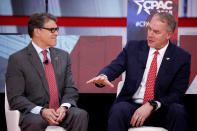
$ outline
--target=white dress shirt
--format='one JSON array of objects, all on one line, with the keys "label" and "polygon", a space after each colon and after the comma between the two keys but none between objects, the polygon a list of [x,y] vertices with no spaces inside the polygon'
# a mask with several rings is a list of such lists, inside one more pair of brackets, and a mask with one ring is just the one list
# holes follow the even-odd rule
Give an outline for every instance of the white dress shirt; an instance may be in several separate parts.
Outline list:
[{"label": "white dress shirt", "polygon": [[[44,57],[42,53],[40,53],[44,50],[41,48],[36,44],[32,41],[32,44],[39,56],[42,63],[43,65],[44,61]],[[38,114],[40,114],[40,110],[44,107],[38,106],[34,107],[31,111],[31,113]],[[48,60],[50,60],[51,62],[50,51],[49,49],[45,49],[47,50],[47,54]],[[65,103],[61,104],[61,106],[65,106],[69,108],[71,107],[71,104],[69,103]]]},{"label": "white dress shirt", "polygon": [[[153,48],[150,48],[149,51],[148,57],[145,70],[143,76],[142,80],[138,89],[135,93],[133,97],[132,97],[135,103],[142,104],[143,102],[145,91],[146,87],[146,83],[148,75],[148,74],[150,67],[152,61],[154,56],[154,52],[157,50]],[[157,57],[157,73],[158,73],[163,57],[167,48],[169,44],[169,41],[168,44],[161,49],[157,51],[159,52],[159,53]],[[161,105],[161,103],[157,101],[156,101],[158,105],[158,109]]]}]

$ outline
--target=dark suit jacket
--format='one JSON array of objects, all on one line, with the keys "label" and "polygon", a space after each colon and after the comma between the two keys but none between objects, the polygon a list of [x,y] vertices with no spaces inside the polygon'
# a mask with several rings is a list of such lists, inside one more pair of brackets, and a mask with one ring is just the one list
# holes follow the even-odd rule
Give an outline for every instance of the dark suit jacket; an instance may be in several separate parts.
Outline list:
[{"label": "dark suit jacket", "polygon": [[[27,47],[15,53],[9,57],[7,71],[6,76],[6,80],[7,94],[10,107],[13,109],[19,110],[21,113],[20,122],[27,112],[28,114],[33,108],[37,106],[48,107],[49,101],[49,92],[48,85],[43,66],[39,57],[35,49],[31,43]],[[65,103],[69,103],[73,106],[76,106],[76,102],[78,98],[78,93],[73,80],[71,69],[71,61],[68,53],[62,50],[51,47],[50,50],[51,61],[54,68],[58,89],[59,97],[60,104]]]},{"label": "dark suit jacket", "polygon": [[[154,99],[160,102],[162,106],[166,106],[171,103],[179,103],[184,95],[188,85],[190,73],[190,64],[191,58],[190,54],[170,42],[167,48],[165,53],[159,70],[157,75],[156,82],[154,90]],[[118,57],[102,70],[99,74],[107,74],[109,81],[112,81],[120,75],[126,70],[126,75],[124,84],[122,89],[116,101],[116,102],[125,101],[132,101],[132,97],[137,90],[141,82],[146,66],[146,62],[148,57],[149,49],[147,41],[129,41],[123,50],[118,56]]]}]

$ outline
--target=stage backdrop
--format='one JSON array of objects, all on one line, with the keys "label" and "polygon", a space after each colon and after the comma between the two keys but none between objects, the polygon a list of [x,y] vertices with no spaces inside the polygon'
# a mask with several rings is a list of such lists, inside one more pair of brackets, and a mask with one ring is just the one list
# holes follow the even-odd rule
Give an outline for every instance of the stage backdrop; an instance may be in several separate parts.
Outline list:
[{"label": "stage backdrop", "polygon": [[[154,13],[155,14],[157,12],[168,12],[174,15],[178,23],[178,0],[128,0],[128,7],[127,26],[127,40],[145,40],[146,38],[146,33],[147,27]],[[177,43],[177,27],[174,34],[174,35],[172,39],[172,42]]]},{"label": "stage backdrop", "polygon": [[[128,7],[127,26],[127,40],[145,40],[146,38],[147,27],[153,15],[157,12],[168,12],[172,14],[176,18],[177,24],[178,22],[178,0],[129,0],[128,3]],[[196,72],[197,74],[196,53],[196,36],[183,36],[185,35],[180,36],[180,42],[181,43],[177,42],[177,35],[178,27],[177,27],[174,34],[173,38],[170,40],[174,43],[188,51],[192,56],[191,63],[191,73],[189,86],[187,92],[187,94],[197,94],[197,79]],[[183,33],[178,33],[181,34]]]},{"label": "stage backdrop", "polygon": [[[76,85],[79,90],[80,93],[116,93],[116,88],[108,88],[110,87],[98,88],[93,85],[95,84],[86,84],[86,80],[87,81],[93,77],[95,77],[100,70],[106,65],[108,64],[118,55],[122,48],[122,37],[120,36],[79,36],[70,35],[66,36],[58,36],[57,39],[57,45],[56,47],[64,50],[70,53],[71,58],[72,62],[72,69],[73,75]],[[27,46],[31,40],[28,35],[15,35],[1,34],[0,37],[0,66],[1,64],[0,71],[0,92],[4,92],[5,80],[5,74],[6,72],[8,59],[10,55],[19,50]],[[117,84],[121,79],[121,77],[115,80],[114,82],[113,82],[117,88]]]},{"label": "stage backdrop", "polygon": [[189,94],[197,94],[197,60],[196,62],[197,56],[197,45],[196,43],[197,39],[197,35],[181,35],[180,38],[180,47],[184,48],[185,49],[189,52],[190,52],[191,56],[191,69],[190,82],[189,86],[190,85],[186,93]]}]

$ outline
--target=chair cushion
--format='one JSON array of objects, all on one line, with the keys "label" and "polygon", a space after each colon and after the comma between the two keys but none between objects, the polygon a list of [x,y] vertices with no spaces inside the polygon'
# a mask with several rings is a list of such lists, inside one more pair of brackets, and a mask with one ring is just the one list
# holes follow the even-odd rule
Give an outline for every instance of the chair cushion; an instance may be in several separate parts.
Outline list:
[{"label": "chair cushion", "polygon": [[142,126],[142,127],[135,128],[131,128],[127,131],[167,131],[167,130],[161,127],[151,127]]},{"label": "chair cushion", "polygon": [[67,130],[59,126],[49,126],[44,130],[47,131],[65,131]]}]

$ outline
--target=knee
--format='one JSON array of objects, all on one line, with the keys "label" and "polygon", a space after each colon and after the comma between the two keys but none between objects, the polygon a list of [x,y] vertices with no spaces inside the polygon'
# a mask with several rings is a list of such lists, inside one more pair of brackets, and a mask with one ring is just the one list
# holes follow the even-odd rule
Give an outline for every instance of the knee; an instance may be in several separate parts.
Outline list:
[{"label": "knee", "polygon": [[121,113],[119,112],[124,112],[124,111],[126,108],[126,102],[119,102],[121,103],[117,103],[112,106],[110,110],[110,112]]},{"label": "knee", "polygon": [[23,121],[20,125],[22,129],[27,130],[32,129],[39,130],[43,130],[47,127],[47,123],[44,119],[40,118],[38,119],[33,119],[23,120]]},{"label": "knee", "polygon": [[29,124],[34,127],[42,127],[47,125],[47,124],[44,120],[38,119],[36,120],[32,120],[28,121]]},{"label": "knee", "polygon": [[171,104],[169,108],[169,114],[168,112],[169,116],[171,116],[173,118],[179,118],[177,119],[186,118],[188,116],[187,111],[185,109],[184,105],[180,104],[173,103],[175,104]]},{"label": "knee", "polygon": [[73,117],[83,120],[88,120],[88,115],[87,111],[86,111],[82,109],[76,108],[74,112],[73,110]]},{"label": "knee", "polygon": [[130,114],[131,109],[130,105],[131,106],[129,103],[125,102],[120,102],[115,104],[111,107],[110,112],[110,116],[113,115],[114,117],[114,115],[118,117],[119,116],[120,117],[124,117],[124,115],[128,116],[128,114]]}]

